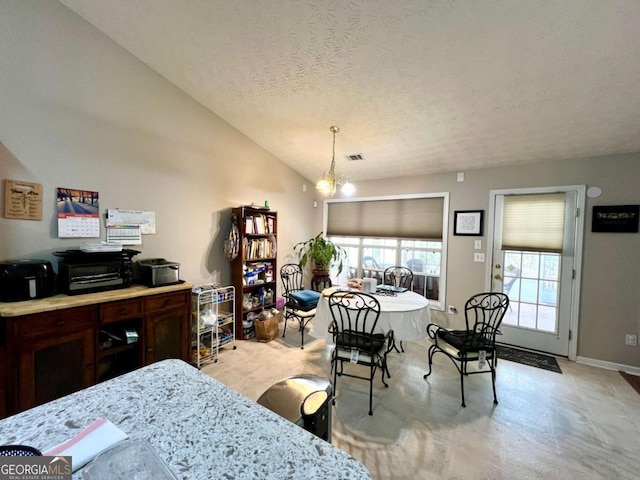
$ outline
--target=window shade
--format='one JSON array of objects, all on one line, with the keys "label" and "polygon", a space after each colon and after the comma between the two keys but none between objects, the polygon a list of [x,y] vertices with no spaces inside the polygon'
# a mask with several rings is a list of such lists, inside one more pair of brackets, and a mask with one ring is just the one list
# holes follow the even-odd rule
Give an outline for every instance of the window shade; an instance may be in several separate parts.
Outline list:
[{"label": "window shade", "polygon": [[438,240],[442,240],[442,232],[444,201],[443,197],[423,198],[380,200],[328,203],[328,211],[327,236],[341,236]]},{"label": "window shade", "polygon": [[518,195],[504,197],[502,245],[503,250],[529,250],[562,253],[565,209],[565,193],[555,193],[552,194]]}]

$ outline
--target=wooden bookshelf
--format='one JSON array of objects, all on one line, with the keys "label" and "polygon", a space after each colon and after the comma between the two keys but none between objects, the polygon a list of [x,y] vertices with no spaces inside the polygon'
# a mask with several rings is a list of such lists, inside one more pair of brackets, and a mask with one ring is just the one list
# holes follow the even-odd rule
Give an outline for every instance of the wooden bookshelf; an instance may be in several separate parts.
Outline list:
[{"label": "wooden bookshelf", "polygon": [[[240,246],[238,256],[232,262],[232,282],[236,290],[236,339],[246,339],[243,327],[244,322],[249,318],[260,313],[264,306],[265,310],[275,307],[276,294],[277,268],[277,212],[261,208],[243,206],[231,209],[238,222]],[[271,296],[264,305],[260,303],[260,291],[271,292]],[[251,306],[247,309],[247,299],[251,301]]]}]

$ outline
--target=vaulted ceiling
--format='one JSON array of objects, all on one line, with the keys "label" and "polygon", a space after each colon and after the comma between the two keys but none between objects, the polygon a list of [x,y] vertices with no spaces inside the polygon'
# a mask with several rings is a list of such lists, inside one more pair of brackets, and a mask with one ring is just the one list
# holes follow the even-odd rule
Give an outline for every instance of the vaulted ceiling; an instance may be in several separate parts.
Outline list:
[{"label": "vaulted ceiling", "polygon": [[[353,181],[395,177],[640,151],[640,2],[636,0],[488,0],[484,1],[426,0],[59,0],[154,70],[305,177],[315,181],[330,165],[332,141],[331,125],[341,127],[336,139],[336,172],[348,174]],[[345,156],[359,154],[365,159],[349,162]]]}]

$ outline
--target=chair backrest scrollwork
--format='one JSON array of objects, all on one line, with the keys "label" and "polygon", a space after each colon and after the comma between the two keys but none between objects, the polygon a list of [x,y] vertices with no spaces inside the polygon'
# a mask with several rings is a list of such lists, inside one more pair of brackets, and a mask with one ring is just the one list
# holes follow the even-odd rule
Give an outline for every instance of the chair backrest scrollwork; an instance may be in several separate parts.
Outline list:
[{"label": "chair backrest scrollwork", "polygon": [[290,263],[282,266],[280,270],[280,275],[284,289],[283,295],[288,298],[290,293],[293,292],[303,290],[303,273],[302,269],[298,264]]},{"label": "chair backrest scrollwork", "polygon": [[389,285],[393,285],[399,287],[403,287],[408,289],[412,289],[413,279],[413,272],[409,269],[405,267],[397,266],[386,268],[384,275],[384,283]]},{"label": "chair backrest scrollwork", "polygon": [[374,333],[380,313],[380,304],[374,296],[361,292],[343,292],[337,291],[330,295],[327,299],[333,322],[332,324],[335,344],[339,346],[358,349],[362,351],[369,351],[373,347],[370,338]]},{"label": "chair backrest scrollwork", "polygon": [[474,332],[474,335],[481,335],[485,340],[489,341],[493,344],[500,325],[508,308],[509,300],[507,294],[492,292],[477,294],[469,298],[465,305],[465,318],[467,330]]}]

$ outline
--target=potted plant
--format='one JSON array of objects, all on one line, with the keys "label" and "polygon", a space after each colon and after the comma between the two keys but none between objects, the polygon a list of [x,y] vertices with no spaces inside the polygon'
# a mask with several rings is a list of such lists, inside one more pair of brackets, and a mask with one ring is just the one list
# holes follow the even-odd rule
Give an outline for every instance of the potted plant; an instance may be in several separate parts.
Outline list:
[{"label": "potted plant", "polygon": [[337,274],[339,275],[343,269],[343,261],[346,257],[346,251],[340,246],[336,245],[329,240],[323,237],[321,231],[318,235],[304,242],[300,242],[294,246],[294,250],[297,254],[299,259],[299,264],[304,269],[308,262],[312,262],[314,266],[312,270],[314,274],[327,274],[332,266],[337,264]]}]

